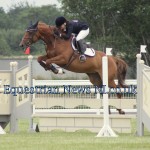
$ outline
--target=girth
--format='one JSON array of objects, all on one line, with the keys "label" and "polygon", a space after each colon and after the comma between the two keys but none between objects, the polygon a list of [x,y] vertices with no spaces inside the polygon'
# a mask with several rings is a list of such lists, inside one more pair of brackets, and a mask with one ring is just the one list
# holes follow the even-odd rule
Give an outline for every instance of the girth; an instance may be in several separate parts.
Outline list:
[{"label": "girth", "polygon": [[67,69],[70,65],[79,55],[78,53],[74,51],[67,64],[63,66],[61,66],[65,69]]}]

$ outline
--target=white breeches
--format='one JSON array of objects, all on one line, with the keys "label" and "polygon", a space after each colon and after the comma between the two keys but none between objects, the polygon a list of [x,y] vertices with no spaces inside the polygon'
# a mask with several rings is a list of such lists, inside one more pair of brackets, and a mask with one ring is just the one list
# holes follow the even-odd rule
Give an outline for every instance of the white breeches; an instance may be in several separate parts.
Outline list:
[{"label": "white breeches", "polygon": [[81,30],[78,35],[77,34],[76,41],[78,41],[84,39],[89,33],[89,28],[85,30]]}]

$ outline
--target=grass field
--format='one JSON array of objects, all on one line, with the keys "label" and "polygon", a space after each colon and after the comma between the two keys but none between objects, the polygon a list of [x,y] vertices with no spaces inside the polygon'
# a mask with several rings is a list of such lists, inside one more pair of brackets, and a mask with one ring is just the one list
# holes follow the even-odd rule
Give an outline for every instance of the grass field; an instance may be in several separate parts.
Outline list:
[{"label": "grass field", "polygon": [[[27,121],[22,120],[19,124],[20,132],[15,134],[11,134],[7,133],[6,135],[0,135],[0,150],[150,150],[150,133],[146,131],[145,132],[145,136],[143,137],[136,137],[135,134],[135,123],[133,120],[133,130],[131,134],[119,134],[119,137],[115,138],[97,138],[95,133],[92,133],[88,131],[83,130],[72,133],[68,133],[61,131],[57,130],[47,133],[42,132],[36,133],[31,133],[27,132],[27,130],[28,126]],[[6,131],[8,130],[7,128]]]}]

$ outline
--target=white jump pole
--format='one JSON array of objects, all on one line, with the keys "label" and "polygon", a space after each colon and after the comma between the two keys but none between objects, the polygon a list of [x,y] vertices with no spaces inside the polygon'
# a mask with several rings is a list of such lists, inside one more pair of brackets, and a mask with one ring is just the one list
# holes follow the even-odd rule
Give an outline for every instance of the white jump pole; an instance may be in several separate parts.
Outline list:
[{"label": "white jump pole", "polygon": [[146,53],[146,49],[147,45],[140,45],[140,53]]},{"label": "white jump pole", "polygon": [[[117,137],[116,133],[111,129],[109,121],[109,115],[108,100],[108,90],[109,92],[108,87],[108,57],[106,56],[105,55],[102,59],[102,64],[103,80],[103,84],[105,87],[105,91],[107,92],[103,94],[103,103],[104,115],[103,119],[104,117],[104,124],[102,128],[99,132],[97,136],[98,137]],[[106,48],[106,54],[112,55],[111,54],[111,52],[112,48]]]}]

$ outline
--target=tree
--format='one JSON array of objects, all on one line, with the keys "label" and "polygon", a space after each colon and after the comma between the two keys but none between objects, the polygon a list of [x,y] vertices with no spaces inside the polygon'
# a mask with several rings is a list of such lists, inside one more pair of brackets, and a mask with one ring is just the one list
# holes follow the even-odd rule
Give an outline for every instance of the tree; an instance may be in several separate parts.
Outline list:
[{"label": "tree", "polygon": [[[105,47],[112,47],[114,54],[121,55],[127,62],[131,66],[135,68],[135,62],[136,58],[135,57],[137,53],[139,53],[140,44],[144,44],[148,46],[148,53],[150,53],[150,37],[149,33],[150,27],[149,29],[150,21],[150,7],[150,0],[135,0],[137,1],[125,0],[85,0],[79,1],[81,0],[60,0],[62,4],[65,16],[71,19],[75,18],[87,21],[89,23],[91,32],[90,40],[96,45],[96,43],[100,43],[100,48],[105,50]],[[150,66],[150,57],[147,57],[147,61]]]},{"label": "tree", "polygon": [[0,55],[5,55],[10,56],[11,54],[11,50],[8,44],[7,45],[7,40],[5,38],[5,30],[1,30],[0,33]]},{"label": "tree", "polygon": [[[22,55],[23,53],[22,47],[21,49],[19,46],[19,42],[20,42],[26,28],[29,26],[31,21],[34,23],[35,21],[39,20],[44,22],[48,24],[54,24],[55,18],[61,14],[61,13],[58,8],[54,5],[49,5],[41,7],[37,7],[29,6],[29,4],[27,3],[19,3],[19,4],[11,6],[10,10],[6,13],[4,11],[1,7],[0,10],[0,55]],[[31,47],[31,53],[34,54],[45,53],[45,48],[42,42],[39,42]]]}]

